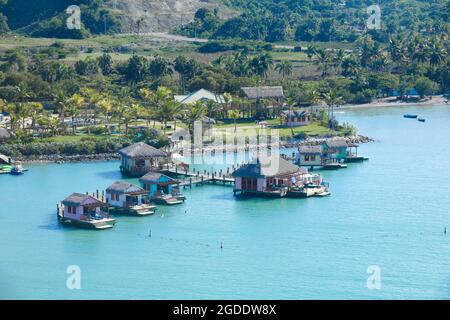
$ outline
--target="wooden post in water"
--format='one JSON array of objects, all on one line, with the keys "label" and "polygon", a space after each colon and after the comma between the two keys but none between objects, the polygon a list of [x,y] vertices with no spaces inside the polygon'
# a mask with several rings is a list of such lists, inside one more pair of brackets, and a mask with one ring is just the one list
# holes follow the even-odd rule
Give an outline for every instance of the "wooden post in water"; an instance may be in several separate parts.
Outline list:
[{"label": "wooden post in water", "polygon": [[192,177],[190,177],[189,180],[190,185],[190,189],[192,189]]}]

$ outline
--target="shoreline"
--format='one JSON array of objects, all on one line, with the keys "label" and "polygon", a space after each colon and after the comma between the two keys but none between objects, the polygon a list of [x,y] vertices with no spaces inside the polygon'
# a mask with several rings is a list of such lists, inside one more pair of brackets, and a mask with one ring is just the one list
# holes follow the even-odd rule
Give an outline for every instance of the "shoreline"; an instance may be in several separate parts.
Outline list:
[{"label": "shoreline", "polygon": [[427,99],[415,102],[406,102],[392,101],[393,97],[379,99],[373,102],[365,104],[348,104],[340,106],[338,109],[342,110],[349,109],[347,110],[356,109],[372,108],[381,107],[408,107],[419,106],[442,105],[446,105],[446,99],[441,95],[439,96],[433,96]]},{"label": "shoreline", "polygon": [[[349,143],[354,143],[361,144],[375,141],[374,139],[361,135],[353,135],[355,136],[343,137],[309,137],[302,141],[288,142],[290,141],[279,141],[279,143],[270,144],[248,145],[235,145],[213,146],[205,146],[202,148],[195,148],[191,154],[191,150],[187,149],[183,156],[190,156],[201,155],[208,153],[213,155],[217,153],[231,153],[257,151],[261,149],[293,148],[303,145],[315,145],[320,144],[327,140],[345,139]],[[109,153],[107,154],[77,155],[66,156],[62,155],[40,155],[25,157],[19,157],[12,160],[25,164],[42,164],[51,163],[60,164],[69,163],[92,162],[119,161],[120,157],[118,153]],[[180,153],[181,149],[175,149],[169,151],[172,153]]]}]

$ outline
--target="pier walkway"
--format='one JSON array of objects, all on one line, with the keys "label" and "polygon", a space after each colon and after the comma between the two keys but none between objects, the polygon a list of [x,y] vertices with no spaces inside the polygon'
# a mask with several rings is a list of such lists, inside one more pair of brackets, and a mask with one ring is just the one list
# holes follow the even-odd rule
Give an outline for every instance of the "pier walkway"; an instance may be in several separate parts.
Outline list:
[{"label": "pier walkway", "polygon": [[194,185],[212,184],[233,186],[235,181],[231,174],[229,167],[226,171],[218,170],[220,171],[213,171],[209,172],[205,170],[190,170],[184,167],[171,166],[165,168],[161,171],[170,175],[181,176],[185,178],[180,182],[179,186],[184,188],[188,187],[192,187]]}]

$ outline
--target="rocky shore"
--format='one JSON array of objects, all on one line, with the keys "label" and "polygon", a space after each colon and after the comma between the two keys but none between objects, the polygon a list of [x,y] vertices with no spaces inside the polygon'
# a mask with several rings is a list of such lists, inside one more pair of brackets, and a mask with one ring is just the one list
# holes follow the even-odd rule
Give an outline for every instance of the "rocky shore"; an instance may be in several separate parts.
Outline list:
[{"label": "rocky shore", "polygon": [[374,142],[374,140],[366,136],[358,135],[353,135],[355,136],[341,137],[335,137],[329,138],[319,137],[309,137],[303,141],[298,144],[303,145],[320,145],[324,143],[325,141],[346,139],[344,140],[349,144],[361,144],[365,143]]},{"label": "rocky shore", "polygon": [[70,155],[72,156],[64,155],[36,155],[24,157],[18,157],[13,160],[28,163],[63,163],[78,162],[109,161],[119,160],[119,153],[109,153],[107,154],[102,154],[80,155]]},{"label": "rocky shore", "polygon": [[[193,150],[176,147],[170,150],[170,152],[179,153],[185,156],[190,155],[191,152],[198,155],[208,153],[213,154],[219,152],[231,152],[254,151],[265,148],[274,149],[278,148],[278,147],[291,148],[301,145],[319,145],[327,140],[344,139],[349,143],[358,144],[373,142],[374,140],[368,137],[360,135],[353,135],[355,136],[343,137],[310,137],[302,141],[278,141],[271,144],[264,144],[252,145],[248,144],[244,145],[215,145],[205,146],[202,148],[197,148]],[[18,157],[13,160],[16,161],[28,163],[60,163],[83,162],[106,161],[115,161],[120,159],[119,154],[117,153],[108,153],[104,154],[78,155],[37,155]]]}]

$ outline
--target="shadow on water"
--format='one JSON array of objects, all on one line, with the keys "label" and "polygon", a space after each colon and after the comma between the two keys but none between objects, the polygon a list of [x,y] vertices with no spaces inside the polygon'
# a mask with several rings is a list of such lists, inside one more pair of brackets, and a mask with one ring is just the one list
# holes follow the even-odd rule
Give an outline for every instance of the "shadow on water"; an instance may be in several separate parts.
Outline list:
[{"label": "shadow on water", "polygon": [[108,179],[116,179],[120,180],[122,179],[126,179],[127,177],[122,174],[119,170],[116,170],[112,171],[105,171],[96,173],[96,175],[100,176],[101,178]]}]

